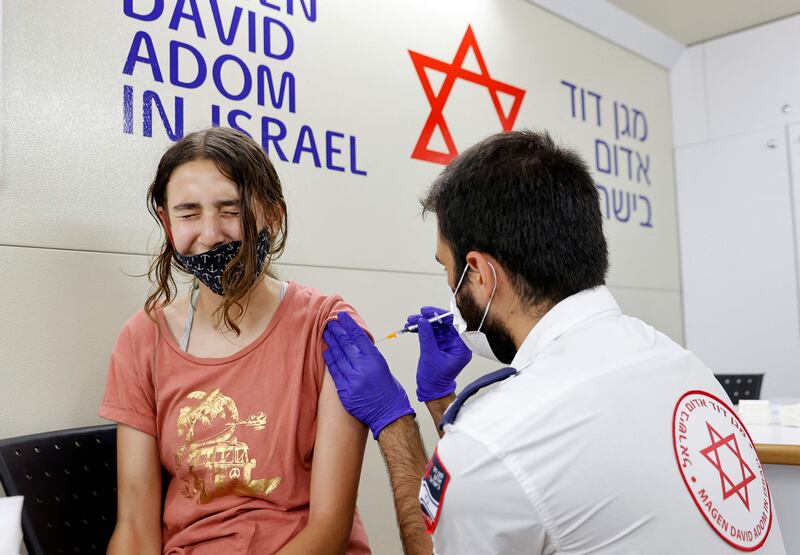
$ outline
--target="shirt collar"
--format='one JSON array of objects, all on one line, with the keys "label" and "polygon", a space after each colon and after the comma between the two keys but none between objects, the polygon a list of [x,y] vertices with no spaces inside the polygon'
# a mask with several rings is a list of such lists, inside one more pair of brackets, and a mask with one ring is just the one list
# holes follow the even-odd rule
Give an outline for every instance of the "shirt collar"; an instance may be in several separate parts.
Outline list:
[{"label": "shirt collar", "polygon": [[512,368],[520,370],[529,365],[537,352],[572,328],[598,315],[609,312],[621,313],[619,306],[607,287],[601,286],[584,290],[564,299],[549,310],[539,322],[530,331],[511,363]]}]

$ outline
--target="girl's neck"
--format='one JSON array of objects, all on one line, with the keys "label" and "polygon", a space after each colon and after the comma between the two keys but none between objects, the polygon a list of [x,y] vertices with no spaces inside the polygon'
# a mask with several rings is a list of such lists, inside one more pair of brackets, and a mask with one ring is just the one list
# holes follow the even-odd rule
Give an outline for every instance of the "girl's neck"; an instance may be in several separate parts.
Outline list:
[{"label": "girl's neck", "polygon": [[[266,313],[274,311],[280,302],[280,296],[281,282],[264,274],[250,289],[246,295],[238,301],[243,310],[243,314],[238,320],[238,326],[247,326],[248,321],[257,320]],[[201,283],[195,309],[195,315],[200,318],[211,317],[214,313],[223,303],[223,297],[215,294],[208,287]]]}]

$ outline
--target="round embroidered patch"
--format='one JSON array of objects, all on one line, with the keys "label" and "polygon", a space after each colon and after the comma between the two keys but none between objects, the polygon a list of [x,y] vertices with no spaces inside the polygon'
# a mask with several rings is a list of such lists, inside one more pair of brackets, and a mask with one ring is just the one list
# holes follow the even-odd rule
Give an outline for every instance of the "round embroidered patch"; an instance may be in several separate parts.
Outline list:
[{"label": "round embroidered patch", "polygon": [[688,391],[678,401],[674,409],[672,430],[675,456],[683,480],[699,511],[720,537],[735,548],[744,551],[753,551],[764,545],[771,528],[773,514],[767,481],[750,435],[736,413],[724,401],[705,391]]}]

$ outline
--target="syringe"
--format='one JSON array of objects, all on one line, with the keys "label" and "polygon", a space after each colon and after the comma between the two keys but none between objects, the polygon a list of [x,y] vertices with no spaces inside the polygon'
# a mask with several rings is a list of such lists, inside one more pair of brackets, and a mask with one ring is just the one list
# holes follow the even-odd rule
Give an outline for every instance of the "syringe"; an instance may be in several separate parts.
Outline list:
[{"label": "syringe", "polygon": [[[376,343],[390,339],[396,338],[400,335],[411,332],[417,331],[418,325],[414,324],[412,325],[393,332],[388,335],[387,336],[377,340]],[[435,316],[426,320],[430,323],[434,323],[454,314],[451,310],[440,315]]]}]

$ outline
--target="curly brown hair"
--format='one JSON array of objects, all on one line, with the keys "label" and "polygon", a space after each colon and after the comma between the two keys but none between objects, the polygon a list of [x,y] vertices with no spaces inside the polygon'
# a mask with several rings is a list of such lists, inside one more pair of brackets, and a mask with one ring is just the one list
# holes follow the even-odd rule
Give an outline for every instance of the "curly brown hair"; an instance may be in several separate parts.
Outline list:
[{"label": "curly brown hair", "polygon": [[244,133],[228,128],[214,127],[187,135],[168,149],[161,158],[153,181],[149,187],[147,195],[148,209],[164,233],[163,244],[151,263],[148,275],[154,287],[145,304],[145,311],[150,317],[159,304],[168,304],[175,298],[177,290],[172,269],[184,271],[173,258],[174,249],[164,222],[159,218],[158,209],[167,210],[166,197],[167,185],[174,170],[184,163],[205,159],[213,161],[221,173],[236,183],[240,197],[240,222],[242,233],[242,247],[222,274],[223,302],[214,314],[217,326],[223,325],[238,335],[240,331],[237,322],[244,312],[241,302],[254,283],[253,277],[257,268],[258,213],[264,216],[270,236],[270,248],[261,274],[269,272],[272,262],[283,253],[288,232],[287,209],[280,181],[274,167],[259,144]]}]

